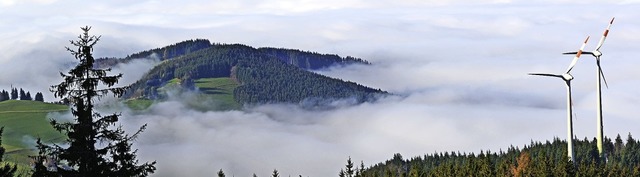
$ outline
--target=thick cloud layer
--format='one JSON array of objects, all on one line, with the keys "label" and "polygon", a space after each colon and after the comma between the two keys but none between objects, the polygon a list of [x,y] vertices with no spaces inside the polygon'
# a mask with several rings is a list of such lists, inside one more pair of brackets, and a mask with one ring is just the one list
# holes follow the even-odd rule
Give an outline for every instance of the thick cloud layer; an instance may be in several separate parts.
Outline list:
[{"label": "thick cloud layer", "polygon": [[[286,175],[335,176],[349,156],[368,165],[380,162],[399,152],[406,157],[439,151],[478,151],[484,149],[496,150],[557,137],[566,138],[565,96],[563,83],[556,79],[527,76],[527,72],[563,72],[572,56],[560,56],[562,52],[576,50],[587,35],[592,37],[587,49],[592,50],[610,18],[616,16],[616,21],[602,50],[605,54],[601,62],[611,88],[604,90],[605,135],[612,137],[619,133],[638,135],[640,95],[640,73],[636,68],[640,63],[632,54],[640,48],[640,25],[633,20],[640,18],[638,0],[604,2],[596,1],[535,1],[501,0],[471,1],[465,0],[431,1],[343,0],[337,1],[267,1],[237,0],[164,2],[152,1],[114,1],[104,2],[41,0],[22,1],[0,0],[0,88],[8,89],[11,84],[28,90],[46,92],[47,87],[60,82],[57,72],[65,70],[75,62],[63,47],[80,32],[78,26],[93,25],[92,33],[104,36],[95,49],[96,57],[123,57],[128,54],[194,38],[205,38],[215,42],[291,48],[359,57],[374,62],[371,66],[358,65],[332,68],[316,72],[353,81],[397,94],[376,102],[322,111],[312,111],[301,109],[294,105],[265,105],[241,111],[215,112],[200,112],[183,105],[184,100],[159,103],[146,114],[125,112],[125,125],[131,130],[147,122],[149,127],[136,144],[143,160],[157,160],[159,169],[155,176],[210,176],[222,168],[229,174],[267,176],[275,167]],[[595,134],[595,65],[592,57],[584,55],[572,73],[577,78],[573,81],[576,112],[576,136],[593,138]],[[132,82],[155,63],[141,62],[117,67],[126,75],[123,84]]]}]

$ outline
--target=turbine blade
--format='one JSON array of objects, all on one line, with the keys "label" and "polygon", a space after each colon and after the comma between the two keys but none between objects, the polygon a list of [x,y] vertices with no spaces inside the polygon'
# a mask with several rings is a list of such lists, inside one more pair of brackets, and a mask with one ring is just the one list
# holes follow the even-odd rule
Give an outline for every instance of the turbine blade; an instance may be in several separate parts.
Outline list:
[{"label": "turbine blade", "polygon": [[[561,54],[565,55],[574,55],[578,53],[576,52],[565,52]],[[582,54],[588,54],[592,55],[594,53],[592,52],[583,51]]]},{"label": "turbine blade", "polygon": [[604,32],[603,35],[600,40],[598,44],[595,49],[595,51],[599,51],[599,50],[602,46],[609,32],[610,28],[612,24],[615,19],[615,16],[610,22]]},{"label": "turbine blade", "polygon": [[556,77],[563,78],[562,75],[553,74],[543,73],[529,73],[529,75],[543,76],[552,77]]},{"label": "turbine blade", "polygon": [[588,36],[585,40],[581,47],[580,48],[577,52],[576,55],[569,66],[566,72],[567,73],[569,73],[577,63],[577,62],[581,55],[583,50],[587,43],[590,37]]},{"label": "turbine blade", "polygon": [[573,112],[572,110],[573,116],[575,119],[576,120],[578,119],[577,114],[577,112],[575,108],[573,99],[571,97],[570,102],[570,104],[572,108]]},{"label": "turbine blade", "polygon": [[[571,106],[571,108],[573,115],[572,115],[577,121],[577,114],[574,106],[574,102],[571,94],[569,92],[568,98],[569,96],[569,102],[570,100],[569,106]],[[571,89],[571,85],[570,81],[566,81],[567,86],[570,91]]]},{"label": "turbine blade", "polygon": [[605,77],[604,73],[601,67],[598,65],[598,68],[604,82],[607,89],[609,88],[608,85],[608,84]]}]

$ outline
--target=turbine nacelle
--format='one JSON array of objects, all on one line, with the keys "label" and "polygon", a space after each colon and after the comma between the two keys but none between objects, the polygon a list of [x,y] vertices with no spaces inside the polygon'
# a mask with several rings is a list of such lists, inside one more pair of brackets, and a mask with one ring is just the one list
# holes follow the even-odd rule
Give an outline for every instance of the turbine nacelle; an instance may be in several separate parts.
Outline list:
[{"label": "turbine nacelle", "polygon": [[574,77],[568,73],[566,73],[562,74],[562,76],[563,80],[568,81],[570,81],[574,79]]},{"label": "turbine nacelle", "polygon": [[[588,52],[590,53],[595,57],[597,58],[595,59],[599,59],[602,54],[599,50],[594,50],[596,51]],[[582,52],[585,53],[587,52]]]}]

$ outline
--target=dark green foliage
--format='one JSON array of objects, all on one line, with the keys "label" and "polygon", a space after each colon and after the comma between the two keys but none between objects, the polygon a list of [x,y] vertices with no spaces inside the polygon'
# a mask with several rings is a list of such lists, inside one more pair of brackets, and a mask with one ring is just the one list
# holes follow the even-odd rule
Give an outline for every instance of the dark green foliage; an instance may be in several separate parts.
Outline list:
[{"label": "dark green foliage", "polygon": [[6,90],[2,90],[1,92],[0,90],[0,101],[5,101],[10,99],[10,95],[9,94]]},{"label": "dark green foliage", "polygon": [[260,48],[258,50],[266,54],[274,57],[288,64],[296,66],[303,69],[310,70],[314,70],[321,69],[336,65],[344,65],[357,63],[366,64],[371,64],[366,61],[361,59],[348,56],[344,58],[337,55],[329,54],[321,54],[313,52],[306,52],[298,50],[293,49],[273,48]]},{"label": "dark green foliage", "polygon": [[351,157],[349,157],[347,161],[347,164],[345,166],[345,176],[348,177],[353,177],[354,173],[354,168],[353,170],[354,165],[352,161],[351,162]]},{"label": "dark green foliage", "polygon": [[225,175],[222,169],[221,169],[217,172],[217,176],[220,177],[225,177]]},{"label": "dark green foliage", "polygon": [[17,170],[17,166],[12,166],[8,164],[2,164],[3,158],[4,152],[5,154],[5,150],[2,146],[2,135],[4,127],[0,127],[0,177],[13,177],[13,175]]},{"label": "dark green foliage", "polygon": [[41,92],[37,92],[35,96],[35,99],[33,100],[37,101],[44,102],[43,94]]},{"label": "dark green foliage", "polygon": [[279,174],[278,170],[276,169],[275,168],[272,174],[272,177],[280,177]]},{"label": "dark green foliage", "polygon": [[27,100],[26,94],[25,93],[23,89],[21,88],[20,87],[19,98],[21,100]]},{"label": "dark green foliage", "polygon": [[575,140],[576,164],[569,163],[566,154],[566,141],[555,139],[551,142],[533,142],[521,149],[512,147],[498,153],[487,151],[481,151],[479,155],[456,152],[435,153],[405,160],[398,153],[392,159],[368,168],[362,172],[363,176],[407,176],[411,177],[434,176],[636,176],[640,174],[640,152],[639,141],[634,139],[629,134],[625,145],[619,135],[614,142],[605,137],[605,147],[606,159],[599,159],[597,151],[596,140]]},{"label": "dark green foliage", "polygon": [[259,59],[251,60],[240,60],[236,66],[235,72],[237,80],[242,84],[233,92],[237,102],[244,104],[251,103],[261,103],[282,102],[297,103],[305,101],[305,104],[316,105],[320,105],[327,99],[334,99],[353,98],[357,103],[374,99],[376,93],[385,93],[385,92],[360,85],[356,83],[343,81],[339,79],[335,79],[324,76],[303,70],[299,68],[268,57],[259,56]]},{"label": "dark green foliage", "polygon": [[11,93],[11,99],[13,100],[17,100],[18,98],[18,90],[16,88],[12,88]]},{"label": "dark green foliage", "polygon": [[[162,94],[157,92],[158,88],[162,87],[171,80],[177,78],[181,80],[183,85],[189,86],[195,79],[215,77],[230,77],[241,85],[234,90],[234,98],[238,103],[245,104],[280,102],[298,103],[304,101],[312,104],[318,104],[326,99],[332,99],[353,98],[358,102],[374,99],[376,94],[385,92],[367,87],[351,82],[347,82],[313,73],[292,65],[287,64],[276,58],[257,49],[242,45],[215,45],[210,48],[197,51],[162,63],[155,67],[139,81],[133,84],[131,89],[127,93],[126,97],[144,97],[152,99],[162,98]],[[348,61],[344,59],[339,61]]]},{"label": "dark green foliage", "polygon": [[[52,91],[56,97],[69,99],[73,107],[72,112],[75,118],[73,122],[59,123],[52,119],[51,123],[55,129],[67,135],[66,143],[69,147],[64,147],[56,145],[51,146],[43,144],[38,140],[37,145],[40,154],[34,158],[36,162],[33,176],[80,176],[107,177],[146,176],[155,171],[155,162],[138,165],[136,158],[136,150],[131,149],[132,141],[145,129],[146,125],[141,127],[137,132],[132,135],[125,134],[121,126],[114,127],[119,118],[119,113],[106,116],[102,116],[94,111],[94,101],[109,93],[117,97],[122,95],[127,88],[123,87],[113,88],[123,74],[113,75],[107,75],[108,69],[93,69],[94,59],[92,55],[93,47],[100,38],[88,34],[90,27],[82,27],[83,34],[79,36],[77,41],[70,41],[78,50],[67,48],[80,63],[66,74],[60,73],[65,81],[52,87]],[[44,166],[44,160],[55,163],[66,161],[67,164]]]}]

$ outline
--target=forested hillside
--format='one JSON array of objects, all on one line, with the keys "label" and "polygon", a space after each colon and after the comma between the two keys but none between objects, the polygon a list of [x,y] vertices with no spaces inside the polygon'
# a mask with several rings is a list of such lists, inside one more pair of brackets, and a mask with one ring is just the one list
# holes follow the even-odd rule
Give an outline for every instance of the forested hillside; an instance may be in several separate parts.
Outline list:
[{"label": "forested hillside", "polygon": [[410,177],[443,176],[640,176],[640,142],[629,135],[625,141],[618,135],[613,142],[609,138],[605,138],[605,159],[599,158],[595,139],[591,141],[587,139],[581,140],[574,140],[576,161],[574,166],[567,160],[566,141],[557,138],[550,142],[534,142],[522,148],[511,147],[504,151],[493,152],[485,151],[478,154],[454,152],[437,153],[405,159],[399,154],[395,154],[393,158],[365,169],[360,176],[375,177],[396,177],[405,176]]},{"label": "forested hillside", "polygon": [[[180,85],[180,88],[195,89],[194,81],[198,79],[226,77],[233,79],[239,86],[234,89],[233,96],[236,102],[242,104],[285,102],[296,103],[304,100],[353,98],[360,102],[373,99],[379,94],[386,93],[378,89],[373,89],[354,83],[331,78],[310,72],[304,69],[317,69],[342,64],[360,63],[369,64],[366,61],[351,57],[342,58],[335,55],[325,55],[295,50],[266,48],[258,49],[243,45],[235,44],[231,45],[217,44],[205,49],[202,49],[169,59],[153,68],[141,79],[133,85],[125,97],[132,98],[139,98],[156,99],[165,97],[159,89],[163,88],[169,83]],[[297,65],[304,62],[304,66]]]}]

